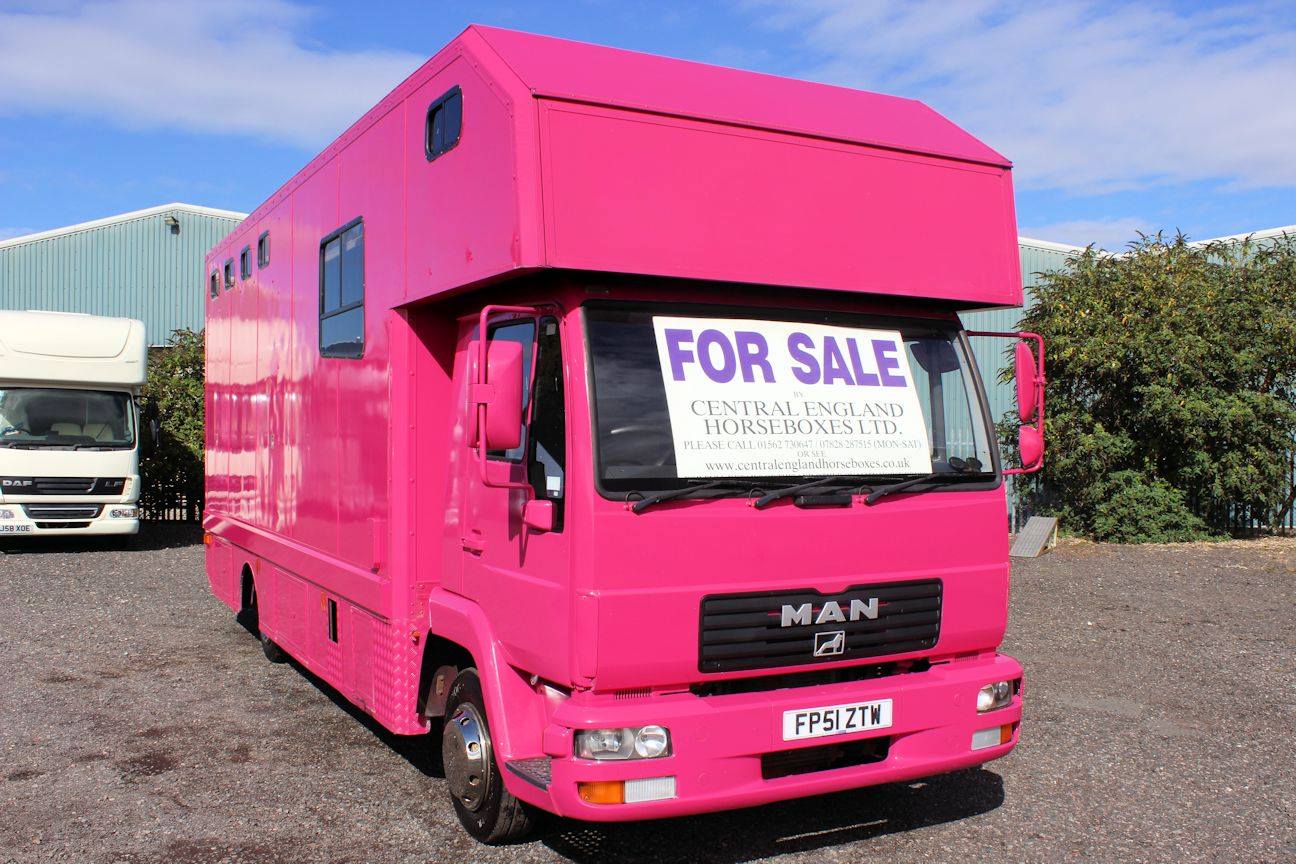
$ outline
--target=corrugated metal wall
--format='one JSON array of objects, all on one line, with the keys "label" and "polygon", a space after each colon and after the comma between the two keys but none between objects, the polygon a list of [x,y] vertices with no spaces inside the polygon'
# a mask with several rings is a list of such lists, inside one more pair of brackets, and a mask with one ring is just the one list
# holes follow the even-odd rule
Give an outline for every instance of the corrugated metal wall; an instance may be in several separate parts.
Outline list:
[{"label": "corrugated metal wall", "polygon": [[[996,385],[997,372],[1005,363],[1004,350],[1009,347],[1002,339],[977,338],[972,341],[977,363],[986,382],[993,417],[997,420],[1007,412],[1015,409],[1015,400],[1012,385]],[[1027,305],[1031,303],[1031,290],[1039,281],[1038,274],[1063,269],[1068,257],[1079,250],[1068,250],[1063,247],[1031,246],[1029,240],[1018,243]],[[969,330],[1016,331],[1022,308],[1011,308],[991,311],[963,314],[962,319]]]},{"label": "corrugated metal wall", "polygon": [[[179,328],[203,329],[204,323],[204,254],[239,223],[240,219],[176,208],[0,248],[0,309],[68,311],[143,319],[150,344],[164,344],[172,331]],[[164,221],[170,215],[179,221],[179,232],[174,234]]]}]

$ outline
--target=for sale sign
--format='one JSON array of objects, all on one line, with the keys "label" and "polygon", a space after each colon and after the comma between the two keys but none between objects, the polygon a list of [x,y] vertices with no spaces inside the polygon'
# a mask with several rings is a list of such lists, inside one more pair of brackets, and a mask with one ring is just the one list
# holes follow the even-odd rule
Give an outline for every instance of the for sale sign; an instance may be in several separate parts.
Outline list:
[{"label": "for sale sign", "polygon": [[927,473],[931,471],[930,450],[925,423],[903,341],[899,332],[759,320],[667,317],[653,319],[672,432],[679,477]]}]

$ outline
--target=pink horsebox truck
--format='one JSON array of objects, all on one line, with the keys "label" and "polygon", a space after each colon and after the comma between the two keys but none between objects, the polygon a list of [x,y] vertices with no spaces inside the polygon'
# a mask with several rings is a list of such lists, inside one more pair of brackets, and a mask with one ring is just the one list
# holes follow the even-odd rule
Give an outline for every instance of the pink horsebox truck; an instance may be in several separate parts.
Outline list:
[{"label": "pink horsebox truck", "polygon": [[1039,466],[1043,378],[1038,340],[1015,338],[1023,468],[1006,469],[960,312],[1022,302],[1009,162],[926,106],[914,101],[473,25],[434,56],[261,205],[208,255],[206,568],[214,593],[259,633],[270,660],[293,658],[394,734],[436,736],[454,809],[471,835],[491,843],[521,836],[541,810],[589,821],[641,820],[726,809],[932,775],[995,760],[1015,747],[1021,714],[1022,666],[997,650],[1005,631],[1009,572],[1005,473]]}]

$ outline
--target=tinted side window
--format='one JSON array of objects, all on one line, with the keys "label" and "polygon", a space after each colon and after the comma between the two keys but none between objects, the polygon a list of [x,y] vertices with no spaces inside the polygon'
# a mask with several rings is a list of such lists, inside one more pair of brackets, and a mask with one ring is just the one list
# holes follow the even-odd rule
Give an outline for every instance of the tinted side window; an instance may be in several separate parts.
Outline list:
[{"label": "tinted side window", "polygon": [[268,266],[270,262],[270,239],[269,232],[265,231],[259,237],[257,243],[257,262],[258,268],[263,268]]},{"label": "tinted side window", "polygon": [[535,321],[530,319],[502,323],[489,329],[490,340],[501,340],[516,341],[522,345],[523,353],[522,371],[523,381],[523,430],[520,445],[507,451],[497,450],[487,450],[487,458],[514,461],[520,461],[527,451],[528,445],[525,425],[526,411],[530,398],[530,393],[526,385],[530,376],[535,336]]},{"label": "tinted side window", "polygon": [[248,279],[251,274],[251,258],[250,247],[245,246],[240,253],[240,278],[244,280]]},{"label": "tinted side window", "polygon": [[220,283],[219,279],[219,275],[217,271],[212,271],[209,282],[209,295],[212,299],[218,296]]},{"label": "tinted side window", "polygon": [[554,531],[561,530],[565,489],[565,409],[561,349],[558,324],[555,318],[545,317],[540,322],[530,426],[530,444],[527,473],[537,498],[554,502]]},{"label": "tinted side window", "polygon": [[227,259],[223,266],[224,274],[225,290],[229,292],[235,285],[233,259]]},{"label": "tinted side window", "polygon": [[320,260],[320,350],[323,357],[357,358],[364,355],[364,238],[363,221],[356,220],[325,238],[321,243]]},{"label": "tinted side window", "polygon": [[462,95],[460,88],[456,86],[432,103],[429,107],[426,122],[425,144],[427,160],[431,161],[456,146],[460,139],[462,128]]}]

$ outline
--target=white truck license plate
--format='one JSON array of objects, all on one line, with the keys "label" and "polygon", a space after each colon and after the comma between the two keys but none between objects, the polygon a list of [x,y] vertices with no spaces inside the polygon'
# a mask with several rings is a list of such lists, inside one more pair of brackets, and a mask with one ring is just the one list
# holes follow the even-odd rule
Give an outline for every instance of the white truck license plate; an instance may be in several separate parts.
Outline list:
[{"label": "white truck license plate", "polygon": [[867,702],[846,704],[816,708],[790,710],[783,713],[783,740],[787,741],[836,735],[890,727],[892,723],[892,699],[885,699]]}]

